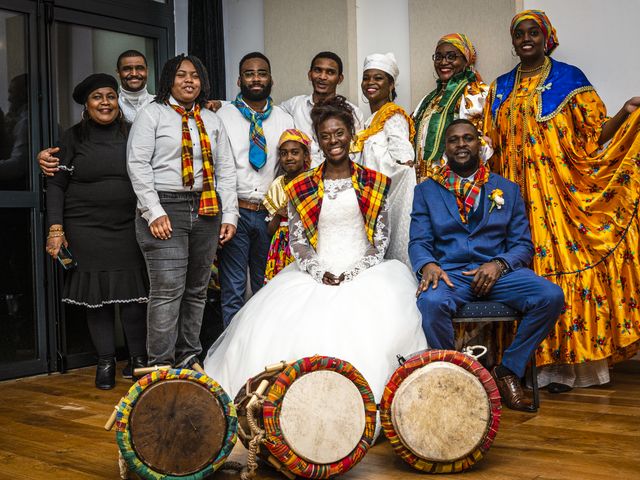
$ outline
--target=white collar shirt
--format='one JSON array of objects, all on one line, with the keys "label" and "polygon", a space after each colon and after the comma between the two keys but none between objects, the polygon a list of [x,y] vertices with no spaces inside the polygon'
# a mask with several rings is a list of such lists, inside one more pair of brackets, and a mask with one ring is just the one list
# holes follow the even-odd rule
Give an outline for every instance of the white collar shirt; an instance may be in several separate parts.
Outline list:
[{"label": "white collar shirt", "polygon": [[[160,203],[158,192],[179,192],[202,191],[203,181],[202,167],[203,163],[198,128],[194,118],[188,118],[188,124],[193,146],[194,185],[191,187],[182,185],[182,117],[167,105],[152,102],[139,112],[129,134],[127,150],[127,167],[134,191],[138,199],[138,208],[142,216],[149,224],[166,213]],[[215,181],[215,189],[222,207],[222,223],[237,225],[238,213],[236,190],[236,173],[232,153],[224,126],[217,114],[205,109],[201,109],[201,116],[211,143]],[[174,105],[178,104],[172,96],[168,101]]]},{"label": "white collar shirt", "polygon": [[224,125],[229,138],[237,173],[237,199],[253,203],[262,203],[269,187],[276,177],[279,170],[278,142],[283,131],[294,127],[293,118],[278,106],[272,106],[273,110],[267,119],[262,122],[266,143],[266,150],[267,156],[266,163],[260,170],[255,170],[249,161],[250,139],[249,135],[250,129],[250,123],[232,102],[222,106],[217,112]]}]

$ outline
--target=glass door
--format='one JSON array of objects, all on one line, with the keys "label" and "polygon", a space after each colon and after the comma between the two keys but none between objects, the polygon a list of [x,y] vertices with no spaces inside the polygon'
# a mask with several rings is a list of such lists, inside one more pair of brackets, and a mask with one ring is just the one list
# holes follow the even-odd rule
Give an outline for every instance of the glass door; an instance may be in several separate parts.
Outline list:
[{"label": "glass door", "polygon": [[47,371],[47,334],[44,303],[44,254],[41,209],[40,182],[34,160],[34,153],[40,145],[38,81],[37,5],[35,1],[12,1],[0,0],[0,379],[16,377]]}]

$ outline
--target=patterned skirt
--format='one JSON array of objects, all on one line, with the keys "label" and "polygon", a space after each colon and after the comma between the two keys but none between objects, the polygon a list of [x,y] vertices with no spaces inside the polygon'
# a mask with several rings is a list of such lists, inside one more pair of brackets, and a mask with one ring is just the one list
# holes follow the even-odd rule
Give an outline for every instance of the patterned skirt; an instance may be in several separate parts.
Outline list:
[{"label": "patterned skirt", "polygon": [[282,221],[272,238],[268,254],[264,282],[265,284],[288,265],[294,261],[294,257],[291,253],[289,246],[289,237],[288,222]]}]

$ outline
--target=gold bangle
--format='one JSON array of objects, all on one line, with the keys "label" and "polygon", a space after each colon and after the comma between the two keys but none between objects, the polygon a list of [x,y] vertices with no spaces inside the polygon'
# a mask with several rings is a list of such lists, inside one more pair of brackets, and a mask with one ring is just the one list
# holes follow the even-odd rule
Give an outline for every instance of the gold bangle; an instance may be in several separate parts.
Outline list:
[{"label": "gold bangle", "polygon": [[61,232],[51,232],[48,234],[47,239],[60,237],[64,237],[65,235],[64,231],[59,231]]},{"label": "gold bangle", "polygon": [[63,227],[50,227],[49,230],[49,232],[56,232],[63,231]]}]

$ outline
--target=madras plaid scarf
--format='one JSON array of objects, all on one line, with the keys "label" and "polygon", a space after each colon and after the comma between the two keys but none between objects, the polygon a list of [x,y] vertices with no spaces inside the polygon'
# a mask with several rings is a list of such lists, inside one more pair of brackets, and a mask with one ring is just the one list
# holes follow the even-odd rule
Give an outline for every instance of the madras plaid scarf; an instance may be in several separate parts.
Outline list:
[{"label": "madras plaid scarf", "polygon": [[200,143],[203,163],[203,187],[201,195],[198,214],[204,216],[215,216],[219,211],[219,206],[214,183],[214,171],[212,157],[212,151],[210,141],[200,114],[200,106],[196,104],[188,113],[184,107],[176,105],[170,104],[168,105],[182,117],[182,179],[183,185],[193,187],[194,183],[193,154],[193,145],[189,129],[188,122],[188,118],[194,118],[198,129]]},{"label": "madras plaid scarf", "polygon": [[480,194],[482,186],[489,180],[490,170],[484,165],[480,166],[474,176],[473,182],[463,181],[464,179],[453,172],[447,163],[434,173],[432,179],[440,184],[455,195],[456,201],[458,207],[461,220],[465,225],[468,221],[468,215],[474,205],[476,200]]},{"label": "madras plaid scarf", "polygon": [[[300,217],[311,245],[316,249],[318,237],[317,228],[324,192],[323,180],[326,161],[314,169],[301,174],[285,186],[285,191]],[[368,239],[372,245],[377,219],[389,189],[391,180],[383,174],[363,167],[350,161],[351,176],[352,182],[357,198],[359,207],[363,216]]]},{"label": "madras plaid scarf", "polygon": [[266,163],[267,155],[267,146],[262,124],[270,115],[272,111],[272,105],[273,103],[271,97],[267,98],[266,109],[262,112],[255,112],[247,106],[243,99],[242,94],[238,94],[236,98],[232,103],[236,106],[245,119],[250,122],[250,130],[249,134],[251,143],[249,153],[249,161],[253,168],[257,171],[261,169]]},{"label": "madras plaid scarf", "polygon": [[409,116],[403,108],[392,102],[388,102],[377,111],[369,127],[357,133],[353,140],[350,148],[351,152],[361,152],[367,139],[372,136],[383,130],[385,122],[394,115],[399,114],[405,118],[409,126],[409,139],[412,144],[415,135],[415,131],[413,119]]}]

